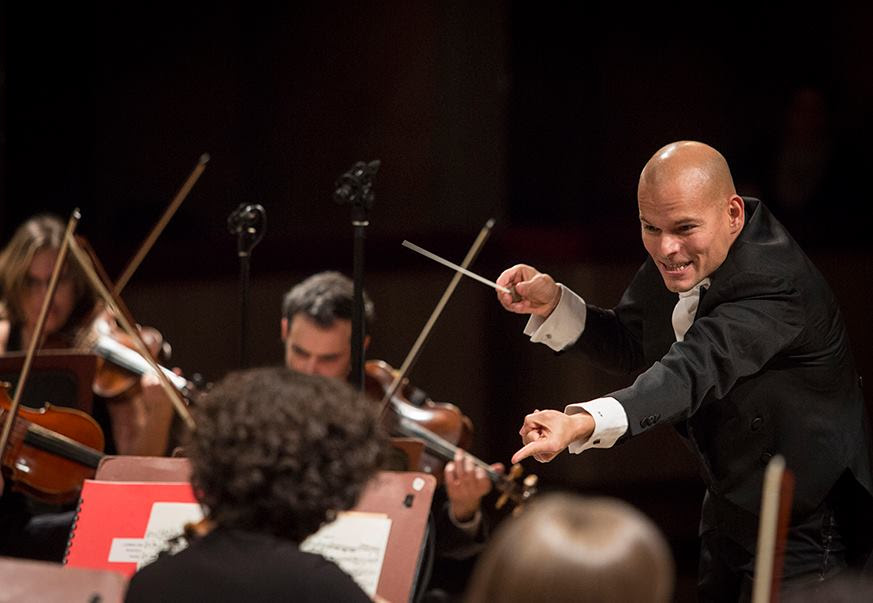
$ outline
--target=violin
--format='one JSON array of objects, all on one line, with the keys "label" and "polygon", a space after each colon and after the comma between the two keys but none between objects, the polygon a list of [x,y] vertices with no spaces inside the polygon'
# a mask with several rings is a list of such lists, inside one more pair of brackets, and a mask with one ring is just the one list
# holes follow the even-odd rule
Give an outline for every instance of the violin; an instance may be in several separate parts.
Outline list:
[{"label": "violin", "polygon": [[[84,478],[93,478],[100,460],[103,456],[104,438],[101,428],[89,415],[78,410],[48,405],[37,410],[20,407],[2,460],[2,466],[14,489],[48,503],[57,504],[72,502],[77,498]],[[0,386],[0,421],[5,421],[12,404],[7,391],[10,384],[3,382]]]},{"label": "violin", "polygon": [[[536,475],[528,475],[519,485],[518,480],[523,471],[520,464],[513,465],[508,475],[496,471],[486,462],[466,452],[472,441],[473,426],[471,421],[453,404],[437,403],[427,398],[420,407],[410,402],[407,396],[414,388],[405,380],[392,397],[384,414],[385,426],[392,433],[421,440],[424,444],[426,452],[423,456],[420,469],[437,477],[442,482],[444,465],[455,458],[456,453],[460,450],[484,471],[496,489],[501,493],[496,505],[499,510],[509,501],[518,508],[535,494],[538,479]],[[370,397],[379,400],[391,387],[396,371],[385,362],[378,359],[365,362],[365,390]]]},{"label": "violin", "polygon": [[[409,401],[408,395],[412,389],[407,380],[392,398],[391,412],[385,414],[388,431],[411,437],[418,437],[408,433],[403,427],[405,420],[425,428],[431,433],[461,448],[469,448],[472,442],[473,428],[471,420],[454,405],[446,403],[437,403],[427,398],[418,406]],[[381,400],[392,383],[395,373],[394,369],[384,361],[372,360],[365,363],[365,383],[367,392],[374,400]],[[428,448],[422,460],[421,469],[425,472],[433,474],[441,481],[445,464],[455,457],[444,458]]]},{"label": "violin", "polygon": [[[155,374],[151,364],[136,351],[132,339],[118,328],[113,328],[105,317],[100,317],[94,323],[91,333],[85,338],[89,341],[85,344],[103,361],[98,364],[93,387],[94,393],[105,398],[115,398],[134,387],[142,375]],[[189,402],[198,395],[199,389],[197,385],[163,366],[159,364],[159,368],[182,395]],[[169,347],[155,328],[145,327],[141,329],[142,337],[154,359],[160,358],[160,351],[167,357]]]}]

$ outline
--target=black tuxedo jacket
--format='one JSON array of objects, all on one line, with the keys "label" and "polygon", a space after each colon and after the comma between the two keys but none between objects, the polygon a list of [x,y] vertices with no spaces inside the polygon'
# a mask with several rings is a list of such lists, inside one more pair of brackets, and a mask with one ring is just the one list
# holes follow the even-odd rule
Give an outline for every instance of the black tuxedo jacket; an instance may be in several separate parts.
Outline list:
[{"label": "black tuxedo jacket", "polygon": [[758,516],[764,468],[773,454],[782,454],[796,478],[794,518],[806,516],[818,506],[841,476],[847,472],[869,492],[873,492],[869,437],[864,402],[840,309],[827,283],[789,234],[758,199],[745,199],[746,223],[723,263],[710,277],[712,286],[702,294],[695,319],[682,342],[676,342],[670,319],[679,296],[667,290],[651,257],[641,267],[616,308],[608,310],[589,305],[585,331],[572,348],[606,370],[632,372],[648,367],[630,387],[610,394],[621,403],[630,423],[624,438],[638,435],[665,421],[676,424],[696,454],[710,494]]}]

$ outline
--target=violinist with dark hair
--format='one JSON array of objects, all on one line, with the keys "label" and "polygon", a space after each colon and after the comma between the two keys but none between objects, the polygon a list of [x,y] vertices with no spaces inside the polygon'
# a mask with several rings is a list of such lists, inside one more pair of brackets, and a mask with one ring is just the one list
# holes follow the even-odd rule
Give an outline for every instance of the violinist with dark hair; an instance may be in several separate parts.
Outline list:
[{"label": "violinist with dark hair", "polygon": [[[300,372],[344,379],[348,377],[351,367],[351,322],[353,311],[353,282],[339,272],[323,272],[311,276],[295,286],[285,294],[282,307],[281,334],[285,349],[285,365]],[[467,564],[483,547],[489,532],[487,521],[482,512],[482,498],[492,490],[492,482],[483,469],[476,466],[470,456],[459,451],[454,460],[445,466],[444,474],[445,496],[438,495],[434,500],[437,564],[431,585],[460,593],[464,584],[451,584],[459,573],[468,572],[469,567],[457,568],[453,566]],[[373,303],[365,294],[365,326],[372,324],[375,315]],[[493,465],[494,470],[502,471],[502,465]],[[368,334],[365,338],[365,346],[369,344],[370,338]]]},{"label": "violinist with dark hair", "polygon": [[[62,245],[65,231],[63,223],[52,215],[39,215],[23,223],[0,254],[0,353],[25,350],[31,341],[55,263]],[[135,388],[111,399],[94,396],[93,416],[104,432],[106,454],[145,455],[164,455],[168,447],[173,408],[156,377],[144,375]],[[0,506],[0,554],[60,561],[69,525],[68,513],[63,513],[61,524],[47,529],[54,534],[49,538],[43,529],[56,515],[13,492],[13,484],[7,481]],[[68,258],[60,274],[57,288],[44,324],[44,349],[78,347],[81,335],[89,329],[97,306],[97,299],[84,274],[74,260]],[[37,401],[22,400],[32,404]]]}]

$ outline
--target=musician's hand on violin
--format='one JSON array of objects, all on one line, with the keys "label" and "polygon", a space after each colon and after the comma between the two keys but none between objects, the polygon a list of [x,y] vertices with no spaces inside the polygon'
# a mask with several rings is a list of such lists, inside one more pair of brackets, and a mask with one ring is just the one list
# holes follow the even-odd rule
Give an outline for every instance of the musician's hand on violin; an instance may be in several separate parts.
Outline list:
[{"label": "musician's hand on violin", "polygon": [[169,398],[159,378],[154,375],[143,375],[140,380],[143,393],[142,397],[145,411],[148,413],[150,419],[163,419],[172,417],[173,409],[172,403]]},{"label": "musician's hand on violin", "polygon": [[134,454],[146,456],[163,456],[166,451],[174,409],[169,398],[157,376],[151,375],[144,375],[140,378],[141,392],[137,398],[138,432],[135,437]]},{"label": "musician's hand on violin", "polygon": [[[492,484],[490,479],[481,467],[477,467],[469,456],[458,450],[453,461],[449,462],[445,468],[444,481],[450,505],[451,513],[455,520],[462,523],[471,520],[480,507],[481,499],[491,491]],[[503,464],[492,464],[492,469],[502,473],[504,469]]]},{"label": "musician's hand on violin", "polygon": [[516,463],[530,456],[541,462],[549,462],[576,440],[588,438],[593,433],[595,425],[592,416],[586,412],[571,415],[555,410],[536,411],[526,416],[520,434],[525,445],[512,456],[512,464]]},{"label": "musician's hand on violin", "polygon": [[503,307],[512,312],[524,314],[532,314],[545,318],[549,316],[560,300],[561,292],[560,288],[548,274],[542,273],[530,266],[523,264],[518,264],[504,271],[495,282],[502,287],[513,288],[521,300],[514,302],[512,295],[498,290],[497,295],[499,300]]}]

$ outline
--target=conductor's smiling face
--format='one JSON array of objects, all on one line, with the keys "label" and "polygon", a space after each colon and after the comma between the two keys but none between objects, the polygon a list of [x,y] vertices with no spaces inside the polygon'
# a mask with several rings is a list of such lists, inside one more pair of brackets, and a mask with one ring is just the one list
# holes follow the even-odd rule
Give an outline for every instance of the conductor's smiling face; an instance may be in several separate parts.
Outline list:
[{"label": "conductor's smiling face", "polygon": [[638,191],[638,204],[643,244],[658,268],[667,288],[674,292],[688,291],[715,271],[725,260],[732,244],[744,226],[744,201],[735,192],[727,164],[718,152],[702,143],[684,142],[669,145],[657,153],[649,162],[641,175]]},{"label": "conductor's smiling face", "polygon": [[639,203],[643,244],[649,254],[655,262],[668,289],[674,292],[687,291],[714,272],[724,262],[733,240],[735,216],[741,210],[742,199],[738,198],[720,202],[678,195],[669,197],[641,193]]}]

